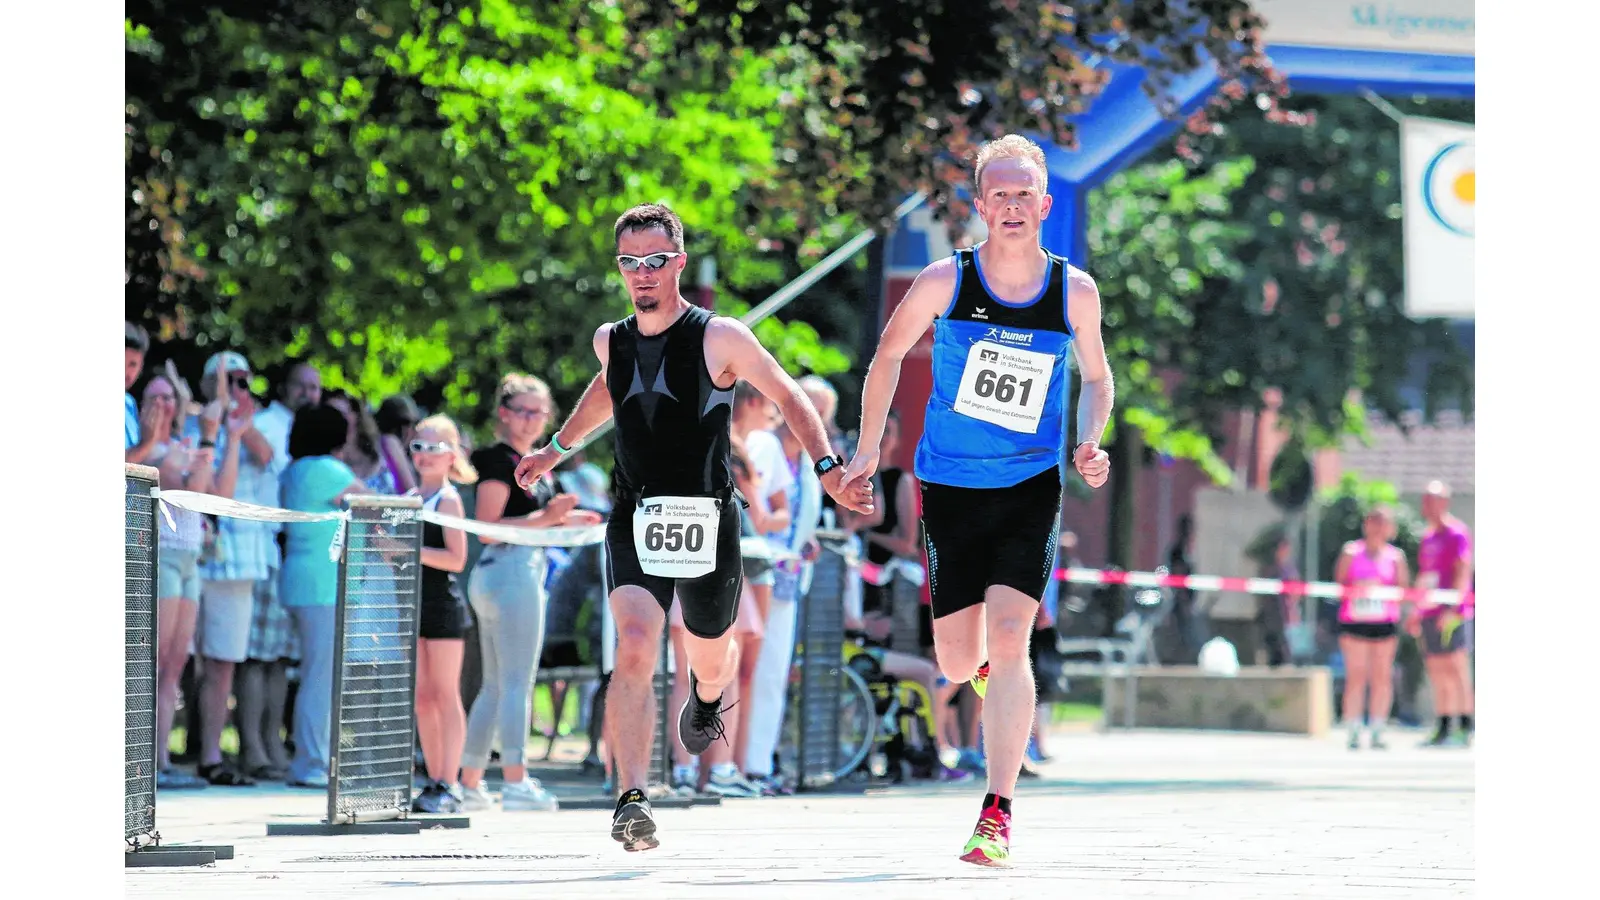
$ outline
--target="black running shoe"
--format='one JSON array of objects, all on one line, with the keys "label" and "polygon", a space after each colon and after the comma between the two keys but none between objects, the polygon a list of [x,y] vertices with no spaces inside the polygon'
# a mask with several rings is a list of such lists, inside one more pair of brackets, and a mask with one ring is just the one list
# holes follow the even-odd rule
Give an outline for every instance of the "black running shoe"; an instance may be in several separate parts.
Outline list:
[{"label": "black running shoe", "polygon": [[612,824],[612,838],[622,844],[625,850],[631,852],[654,849],[660,845],[655,835],[656,827],[648,800],[642,791],[633,789],[623,793],[618,802]]},{"label": "black running shoe", "polygon": [[691,671],[691,680],[689,696],[680,712],[679,723],[679,741],[689,754],[696,756],[703,754],[717,738],[726,741],[724,726],[720,718],[722,697],[709,702],[700,699],[696,691],[698,680]]}]

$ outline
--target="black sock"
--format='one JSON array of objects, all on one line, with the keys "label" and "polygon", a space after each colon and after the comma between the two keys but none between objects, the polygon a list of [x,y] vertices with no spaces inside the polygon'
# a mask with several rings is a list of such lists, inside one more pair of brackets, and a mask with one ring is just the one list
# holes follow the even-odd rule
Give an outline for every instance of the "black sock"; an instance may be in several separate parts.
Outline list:
[{"label": "black sock", "polygon": [[643,791],[636,789],[630,789],[622,794],[619,799],[617,805],[617,810],[629,803],[642,803],[646,801],[646,797]]},{"label": "black sock", "polygon": [[1469,714],[1463,714],[1458,717],[1459,725],[1462,731],[1470,733],[1473,729],[1473,717]]},{"label": "black sock", "polygon": [[1450,733],[1451,729],[1451,716],[1440,716],[1438,720],[1438,727],[1437,734],[1442,735],[1446,735]]},{"label": "black sock", "polygon": [[986,809],[997,804],[1001,810],[1009,815],[1011,812],[1011,798],[1005,797],[1000,797],[992,793],[985,794],[982,807]]}]

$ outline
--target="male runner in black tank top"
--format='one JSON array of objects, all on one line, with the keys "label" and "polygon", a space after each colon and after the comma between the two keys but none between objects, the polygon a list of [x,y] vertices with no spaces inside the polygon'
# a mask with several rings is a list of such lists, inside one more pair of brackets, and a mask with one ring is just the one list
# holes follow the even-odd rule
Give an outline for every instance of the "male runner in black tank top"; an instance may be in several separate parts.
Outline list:
[{"label": "male runner in black tank top", "polygon": [[743,378],[780,406],[783,416],[812,458],[824,489],[846,508],[870,513],[873,495],[866,484],[842,491],[843,460],[832,454],[821,420],[809,399],[741,322],[692,307],[680,294],[679,279],[687,261],[681,220],[663,205],[647,204],[626,211],[614,225],[619,266],[636,314],[596,330],[593,347],[602,367],[550,444],[523,458],[515,473],[520,484],[531,485],[613,414],[617,425],[613,516],[607,528],[610,597],[618,642],[607,698],[606,720],[614,725],[620,794],[611,833],[629,851],[656,847],[655,826],[644,792],[655,723],[653,680],[666,615],[676,590],[685,623],[691,693],[679,716],[679,739],[691,754],[700,754],[725,732],[720,717],[722,691],[739,671],[730,632],[737,610],[742,578],[738,514],[729,463],[729,423],[734,384]]}]

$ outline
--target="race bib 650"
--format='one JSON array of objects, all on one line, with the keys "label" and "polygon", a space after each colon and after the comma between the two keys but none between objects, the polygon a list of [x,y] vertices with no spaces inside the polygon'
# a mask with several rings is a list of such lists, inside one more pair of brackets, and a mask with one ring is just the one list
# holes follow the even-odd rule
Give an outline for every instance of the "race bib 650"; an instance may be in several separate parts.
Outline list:
[{"label": "race bib 650", "polygon": [[658,496],[643,500],[633,517],[635,550],[642,570],[647,575],[674,578],[697,578],[715,570],[718,529],[721,516],[718,500],[713,497],[680,497]]}]

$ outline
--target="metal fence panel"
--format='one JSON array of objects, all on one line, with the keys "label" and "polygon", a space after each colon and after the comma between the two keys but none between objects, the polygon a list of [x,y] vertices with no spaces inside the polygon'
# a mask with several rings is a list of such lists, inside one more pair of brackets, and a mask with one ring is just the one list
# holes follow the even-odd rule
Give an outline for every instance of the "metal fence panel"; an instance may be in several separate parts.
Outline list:
[{"label": "metal fence panel", "polygon": [[809,592],[802,601],[796,655],[800,673],[797,704],[788,714],[798,716],[797,779],[800,787],[820,787],[829,782],[840,761],[839,709],[844,636],[843,597],[845,580],[852,575],[843,558],[835,551],[825,548],[816,562]]},{"label": "metal fence panel", "polygon": [[154,468],[125,464],[125,840],[153,833],[155,827],[156,753],[156,592],[158,556],[158,535],[155,491],[159,476]]},{"label": "metal fence panel", "polygon": [[341,568],[336,621],[328,823],[332,824],[400,817],[409,813],[412,797],[415,727],[413,703],[420,599],[421,501],[414,497],[356,497],[353,501]]}]

